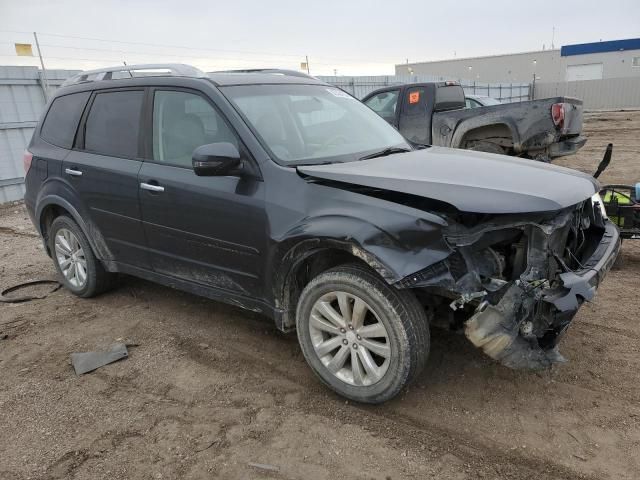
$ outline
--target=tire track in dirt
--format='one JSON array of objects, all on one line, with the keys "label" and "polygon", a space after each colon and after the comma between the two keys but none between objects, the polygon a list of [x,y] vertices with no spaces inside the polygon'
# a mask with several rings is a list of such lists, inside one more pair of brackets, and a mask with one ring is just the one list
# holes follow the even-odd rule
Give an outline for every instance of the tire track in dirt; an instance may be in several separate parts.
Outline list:
[{"label": "tire track in dirt", "polygon": [[[263,372],[262,378],[269,379],[281,377],[291,382],[311,400],[305,403],[305,411],[323,416],[323,406],[319,411],[314,398],[329,391],[315,382],[296,346],[295,337],[281,335],[268,321],[234,309],[224,309],[221,313],[225,321],[215,321],[216,336],[233,336],[233,342],[212,342],[214,349],[222,350],[230,360],[226,365],[236,366],[249,364],[249,368]],[[489,458],[497,451],[510,462],[520,464],[532,458],[531,454],[509,451],[509,447],[473,432],[456,430],[436,421],[426,421],[396,409],[391,403],[384,406],[394,411],[389,413],[392,425],[401,419],[404,425],[418,425],[425,439],[433,438],[434,431],[440,439],[443,435],[452,440],[451,444],[463,444],[482,452],[481,458]],[[567,387],[558,393],[561,400],[576,395],[589,398],[606,397],[616,389],[614,385],[594,385],[590,382],[585,385],[585,378],[575,379],[567,373],[563,378],[554,377],[553,381],[559,386]],[[171,326],[174,335],[180,337],[185,354],[206,367],[211,368],[211,359],[197,347],[202,338],[189,339],[181,334],[180,311],[169,312],[176,300],[164,302],[162,296],[158,296],[157,301],[164,304],[159,307],[175,320]],[[190,326],[200,330],[202,335],[211,335],[211,317],[204,320],[200,310],[208,305],[191,306],[189,312],[182,312],[182,317],[191,316],[194,321]],[[585,473],[573,471],[570,467],[544,456],[533,455],[535,469],[547,463],[569,475],[575,475],[579,478],[584,477]],[[632,407],[636,399],[615,394],[616,401],[625,400],[618,407],[625,409]],[[462,358],[447,361],[459,364],[468,361]],[[447,354],[465,357],[463,353],[455,353],[448,349]],[[266,344],[260,340],[266,334],[269,340]],[[331,409],[341,406],[332,402]],[[333,418],[325,412],[324,417]],[[366,425],[372,421],[365,419]],[[451,447],[451,451],[457,451],[455,447]],[[467,436],[471,440],[465,443]],[[155,293],[148,292],[155,298]],[[584,394],[576,393],[583,390]]]},{"label": "tire track in dirt", "polygon": [[608,333],[614,334],[624,338],[637,340],[640,341],[640,334],[632,330],[625,329],[608,325],[582,320],[580,322],[580,326],[586,326],[587,330],[596,331],[604,331]]},{"label": "tire track in dirt", "polygon": [[[564,465],[532,454],[524,455],[516,451],[509,451],[499,443],[467,433],[463,434],[444,425],[422,420],[395,410],[393,412],[383,411],[390,406],[362,406],[348,402],[349,407],[333,393],[329,393],[330,408],[308,396],[302,403],[305,412],[332,419],[336,417],[349,418],[349,422],[368,426],[368,430],[375,430],[379,436],[388,436],[390,431],[396,433],[400,444],[405,448],[415,449],[417,444],[437,444],[465,461],[481,466],[498,462],[508,467],[510,478],[530,479],[533,472],[549,474],[549,478],[560,478],[568,480],[587,479],[597,480],[601,477],[576,472]],[[224,348],[228,354],[235,355],[240,362],[251,362],[253,368],[268,374],[275,373],[297,387],[301,393],[308,394],[314,378],[289,371],[274,365],[267,368],[264,359],[257,355],[253,350],[224,343],[216,346]],[[192,354],[199,351],[196,340],[183,338],[185,353],[199,363],[211,366],[200,354]],[[530,472],[522,472],[523,466]],[[306,364],[298,361],[304,369]],[[311,378],[301,382],[300,378]],[[319,389],[326,388],[318,384]]]}]

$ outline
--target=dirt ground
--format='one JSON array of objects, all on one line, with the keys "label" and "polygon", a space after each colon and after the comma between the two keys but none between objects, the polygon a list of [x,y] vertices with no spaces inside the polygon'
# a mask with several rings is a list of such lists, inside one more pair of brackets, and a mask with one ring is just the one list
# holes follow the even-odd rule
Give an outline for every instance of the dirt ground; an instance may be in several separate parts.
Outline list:
[{"label": "dirt ground", "polygon": [[[462,336],[434,330],[429,366],[413,385],[393,401],[373,408],[347,402],[321,386],[305,363],[294,335],[281,335],[267,318],[127,276],[113,292],[84,301],[61,289],[45,299],[19,304],[0,304],[0,479],[253,479],[411,478],[456,479],[640,479],[640,240],[623,244],[622,258],[603,283],[594,302],[583,307],[560,347],[570,362],[541,373],[511,371],[487,359]],[[557,163],[593,172],[609,140],[615,143],[613,163],[603,181],[640,181],[640,111],[592,114],[586,119],[587,146],[577,155]],[[51,261],[47,258],[21,204],[0,208],[0,287],[54,275]],[[106,348],[119,338],[131,344],[129,358],[80,377],[73,373],[68,354]]]}]

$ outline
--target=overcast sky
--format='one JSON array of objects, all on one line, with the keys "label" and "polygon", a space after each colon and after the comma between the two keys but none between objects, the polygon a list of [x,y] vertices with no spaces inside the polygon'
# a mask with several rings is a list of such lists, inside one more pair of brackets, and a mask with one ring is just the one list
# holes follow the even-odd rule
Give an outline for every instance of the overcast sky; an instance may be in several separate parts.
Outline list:
[{"label": "overcast sky", "polygon": [[230,68],[273,67],[298,68],[308,54],[312,74],[358,75],[393,74],[396,63],[443,59],[537,50],[550,47],[555,25],[555,48],[567,44],[640,37],[640,0],[579,1],[569,0],[536,0],[525,3],[503,0],[429,2],[424,0],[391,1],[337,0],[290,1],[210,0],[0,0],[0,65],[37,65],[36,58],[16,57],[14,43],[33,43],[32,31],[38,32],[46,68],[94,68],[120,63],[179,62],[190,63],[207,70]]}]

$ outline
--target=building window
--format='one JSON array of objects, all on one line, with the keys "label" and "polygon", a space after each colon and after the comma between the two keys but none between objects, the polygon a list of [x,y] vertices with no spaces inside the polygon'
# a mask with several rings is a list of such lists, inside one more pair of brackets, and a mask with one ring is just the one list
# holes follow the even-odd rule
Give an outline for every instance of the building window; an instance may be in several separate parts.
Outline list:
[{"label": "building window", "polygon": [[632,66],[635,67],[640,67],[640,57],[633,57],[632,62]]}]

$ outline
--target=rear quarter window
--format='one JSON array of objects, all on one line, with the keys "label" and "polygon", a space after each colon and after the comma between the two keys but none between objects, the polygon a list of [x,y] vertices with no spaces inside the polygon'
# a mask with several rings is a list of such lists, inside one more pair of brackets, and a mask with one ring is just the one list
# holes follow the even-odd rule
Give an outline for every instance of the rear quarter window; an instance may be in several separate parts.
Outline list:
[{"label": "rear quarter window", "polygon": [[60,147],[68,149],[72,147],[80,118],[91,92],[81,92],[78,93],[60,96],[54,99],[41,127],[40,136],[47,142]]},{"label": "rear quarter window", "polygon": [[463,88],[458,85],[453,85],[451,86],[441,86],[436,89],[436,99],[435,97],[436,109],[439,111],[465,108],[465,97]]},{"label": "rear quarter window", "polygon": [[130,91],[118,91],[97,93],[88,114],[85,126],[84,148],[88,151],[103,155],[127,158],[138,158],[139,142],[139,131],[144,92],[140,90],[132,90]]}]

